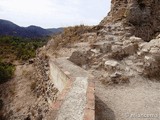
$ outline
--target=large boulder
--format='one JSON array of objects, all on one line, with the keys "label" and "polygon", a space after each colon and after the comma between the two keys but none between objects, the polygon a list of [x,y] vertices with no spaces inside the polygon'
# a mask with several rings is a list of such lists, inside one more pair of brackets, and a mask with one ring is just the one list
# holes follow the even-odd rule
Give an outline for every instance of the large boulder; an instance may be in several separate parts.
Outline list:
[{"label": "large boulder", "polygon": [[73,52],[69,59],[69,60],[79,66],[82,66],[87,64],[88,62],[88,58],[86,54],[80,51],[76,51],[74,52]]}]

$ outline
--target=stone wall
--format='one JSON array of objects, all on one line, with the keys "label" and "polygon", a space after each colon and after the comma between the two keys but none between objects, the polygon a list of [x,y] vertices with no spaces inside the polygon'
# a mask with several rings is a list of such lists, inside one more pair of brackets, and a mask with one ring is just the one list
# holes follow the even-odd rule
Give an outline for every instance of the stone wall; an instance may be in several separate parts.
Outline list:
[{"label": "stone wall", "polygon": [[37,85],[34,90],[34,91],[37,96],[38,97],[42,97],[47,101],[49,102],[47,103],[50,103],[56,100],[56,95],[57,95],[59,91],[54,84],[54,82],[50,79],[49,74],[50,69],[49,68],[49,62],[48,57],[44,56],[37,56],[35,64],[36,72],[37,79],[36,84]]},{"label": "stone wall", "polygon": [[[54,68],[56,68],[57,72],[61,72],[60,73],[59,75],[66,76],[70,79],[67,79],[66,81],[64,85],[66,85],[64,87],[58,96],[57,100],[53,104],[53,110],[52,114],[54,114],[54,115],[47,119],[50,120],[54,120],[54,119],[58,120],[62,120],[66,119],[71,120],[75,119],[82,120],[95,120],[95,87],[94,78],[91,76],[87,75],[87,72],[81,68],[71,62],[67,60],[62,60],[62,62],[59,58],[56,62],[56,60],[51,62],[53,64],[49,64]],[[59,78],[55,77],[53,78],[56,79],[62,81],[61,76],[57,77]]]},{"label": "stone wall", "polygon": [[111,10],[108,15],[108,16],[103,19],[100,24],[101,25],[113,24],[115,22],[120,21],[124,23],[125,25],[130,26],[131,26],[132,29],[130,30],[131,34],[141,38],[146,41],[149,41],[154,37],[159,34],[160,30],[160,8],[160,1],[158,0],[112,0]]},{"label": "stone wall", "polygon": [[54,61],[50,60],[49,62],[50,70],[50,78],[54,84],[57,89],[61,92],[62,92],[62,91],[65,87],[69,78],[68,78],[64,72],[62,72],[62,70],[58,67]]}]

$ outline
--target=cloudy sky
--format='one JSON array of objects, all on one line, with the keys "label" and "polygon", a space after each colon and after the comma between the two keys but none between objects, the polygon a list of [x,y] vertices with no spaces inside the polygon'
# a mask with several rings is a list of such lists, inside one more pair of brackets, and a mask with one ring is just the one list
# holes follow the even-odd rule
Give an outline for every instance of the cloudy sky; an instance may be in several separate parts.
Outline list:
[{"label": "cloudy sky", "polygon": [[4,19],[9,20],[21,26],[37,25],[45,28],[60,27],[70,26],[82,24],[90,25],[94,25],[99,23],[107,14],[110,8],[110,1],[112,0],[0,0],[0,19]]}]

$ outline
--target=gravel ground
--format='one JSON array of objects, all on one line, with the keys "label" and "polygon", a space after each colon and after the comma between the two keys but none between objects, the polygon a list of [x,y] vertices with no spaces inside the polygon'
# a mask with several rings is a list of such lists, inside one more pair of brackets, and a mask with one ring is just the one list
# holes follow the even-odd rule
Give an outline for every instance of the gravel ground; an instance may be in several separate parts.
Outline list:
[{"label": "gravel ground", "polygon": [[96,120],[160,120],[160,83],[154,82],[147,80],[142,79],[134,78],[129,85],[117,86],[109,86],[107,87],[103,85],[98,81],[96,81]]}]

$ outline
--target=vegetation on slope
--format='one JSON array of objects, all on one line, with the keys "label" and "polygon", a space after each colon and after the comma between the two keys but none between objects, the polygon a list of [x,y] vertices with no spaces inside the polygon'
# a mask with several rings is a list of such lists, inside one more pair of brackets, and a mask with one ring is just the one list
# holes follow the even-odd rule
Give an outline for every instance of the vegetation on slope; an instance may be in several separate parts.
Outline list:
[{"label": "vegetation on slope", "polygon": [[41,47],[47,42],[46,38],[36,39],[21,38],[9,36],[0,36],[0,84],[8,80],[9,79],[11,79],[14,72],[15,67],[14,69],[13,61],[17,60],[20,61],[25,61],[31,58],[35,57],[37,48]]},{"label": "vegetation on slope", "polygon": [[6,63],[0,62],[0,84],[6,82],[7,80],[12,78],[15,68],[14,65]]}]

